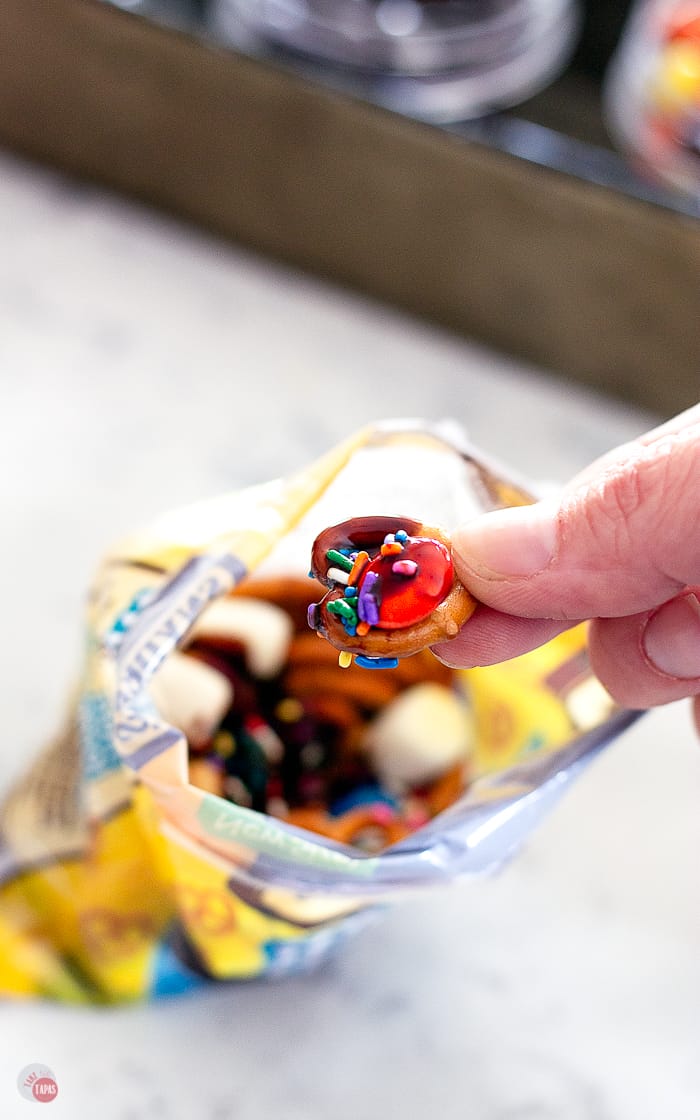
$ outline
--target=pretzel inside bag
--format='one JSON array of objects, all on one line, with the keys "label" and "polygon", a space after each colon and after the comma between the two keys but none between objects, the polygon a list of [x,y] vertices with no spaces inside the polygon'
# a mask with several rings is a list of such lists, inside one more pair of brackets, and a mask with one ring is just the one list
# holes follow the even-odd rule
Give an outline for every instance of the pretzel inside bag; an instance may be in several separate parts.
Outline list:
[{"label": "pretzel inside bag", "polygon": [[414,832],[463,793],[470,781],[473,728],[466,694],[455,673],[426,651],[401,661],[394,672],[369,674],[358,664],[340,672],[336,650],[307,629],[306,616],[311,584],[304,576],[255,576],[242,582],[232,594],[213,601],[202,613],[181,647],[164,662],[153,681],[151,696],[163,718],[182,729],[189,743],[189,782],[216,796],[373,854]]},{"label": "pretzel inside bag", "polygon": [[401,657],[408,657],[436,643],[453,638],[476,608],[476,602],[456,576],[448,536],[441,530],[406,517],[372,516],[355,518],[326,529],[314,540],[310,572],[329,589],[324,599],[309,606],[308,624],[347,656],[353,655],[362,667],[390,667]]}]

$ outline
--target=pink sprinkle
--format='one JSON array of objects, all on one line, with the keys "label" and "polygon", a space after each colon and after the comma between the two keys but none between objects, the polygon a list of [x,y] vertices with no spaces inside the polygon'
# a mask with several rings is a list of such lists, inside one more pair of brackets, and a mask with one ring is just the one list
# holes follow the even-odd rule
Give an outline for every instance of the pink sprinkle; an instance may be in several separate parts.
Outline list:
[{"label": "pink sprinkle", "polygon": [[372,817],[377,824],[387,826],[393,821],[396,815],[392,807],[384,802],[376,802],[371,807]]},{"label": "pink sprinkle", "polygon": [[415,561],[407,559],[401,559],[394,562],[392,566],[392,572],[398,575],[406,577],[414,577],[417,571],[417,564]]}]

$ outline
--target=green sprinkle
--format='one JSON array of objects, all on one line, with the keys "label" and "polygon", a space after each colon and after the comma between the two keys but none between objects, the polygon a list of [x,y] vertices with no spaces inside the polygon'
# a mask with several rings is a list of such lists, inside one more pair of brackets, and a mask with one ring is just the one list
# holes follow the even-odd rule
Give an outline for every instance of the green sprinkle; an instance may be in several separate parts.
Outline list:
[{"label": "green sprinkle", "polygon": [[338,615],[341,619],[357,623],[357,613],[351,603],[344,599],[331,600],[327,605],[327,609],[330,613]]},{"label": "green sprinkle", "polygon": [[351,572],[353,567],[353,562],[346,556],[342,553],[333,549],[329,549],[326,554],[326,559],[332,564],[347,572]]}]

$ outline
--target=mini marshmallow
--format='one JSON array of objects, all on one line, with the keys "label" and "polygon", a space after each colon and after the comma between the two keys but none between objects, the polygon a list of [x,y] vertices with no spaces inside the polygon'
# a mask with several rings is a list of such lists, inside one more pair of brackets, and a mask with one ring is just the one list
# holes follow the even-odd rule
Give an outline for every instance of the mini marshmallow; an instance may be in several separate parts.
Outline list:
[{"label": "mini marshmallow", "polygon": [[200,749],[207,745],[233,703],[233,688],[225,676],[206,664],[175,650],[164,660],[150,683],[148,691],[161,717],[173,726],[181,730],[193,748]]},{"label": "mini marshmallow", "polygon": [[424,683],[415,685],[399,695],[375,718],[366,731],[363,743],[379,780],[391,792],[399,794],[432,781],[460,762],[466,761],[471,749],[473,736],[472,721],[466,703],[451,690],[439,684]]},{"label": "mini marshmallow", "polygon": [[247,665],[251,673],[259,679],[269,679],[277,675],[285,664],[293,631],[293,624],[287,612],[273,604],[256,599],[233,596],[215,599],[202,613],[190,631],[189,640],[204,640],[208,638],[220,642],[228,640],[243,646]]}]

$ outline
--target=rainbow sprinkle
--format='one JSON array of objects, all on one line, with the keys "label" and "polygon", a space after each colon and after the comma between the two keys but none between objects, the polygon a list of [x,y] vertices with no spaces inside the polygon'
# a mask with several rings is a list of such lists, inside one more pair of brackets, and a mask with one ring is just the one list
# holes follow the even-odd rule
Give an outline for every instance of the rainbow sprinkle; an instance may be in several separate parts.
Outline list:
[{"label": "rainbow sprinkle", "polygon": [[[327,603],[327,611],[341,621],[348,636],[362,638],[379,623],[381,602],[378,584],[379,576],[373,570],[365,573],[360,587],[360,582],[367,567],[371,562],[368,552],[364,550],[354,551],[345,548],[327,550],[326,557],[328,562],[327,577],[336,584],[345,585],[343,597],[334,599]],[[405,530],[400,529],[393,533],[387,533],[380,548],[380,556],[397,557],[391,568],[394,573],[408,579],[416,575],[419,566],[414,561],[400,558],[410,537]],[[398,658],[366,655],[355,655],[354,660],[359,667],[371,669],[395,668],[398,664]],[[343,668],[349,667],[354,657],[348,650],[339,654],[339,665]],[[318,623],[317,606],[309,607],[309,624],[315,629]]]}]

